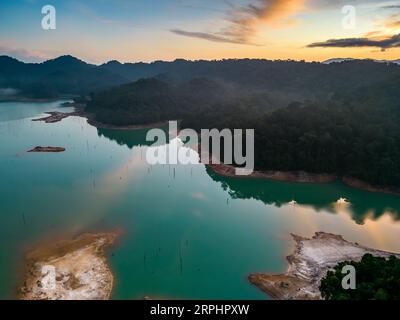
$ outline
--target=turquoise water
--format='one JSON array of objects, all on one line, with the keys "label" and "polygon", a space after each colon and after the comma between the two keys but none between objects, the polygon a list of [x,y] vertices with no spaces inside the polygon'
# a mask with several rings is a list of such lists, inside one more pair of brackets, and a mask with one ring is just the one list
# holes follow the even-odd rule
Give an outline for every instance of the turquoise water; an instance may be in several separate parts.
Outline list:
[{"label": "turquoise water", "polygon": [[[269,181],[226,178],[215,175],[202,165],[150,166],[145,162],[145,152],[149,145],[145,140],[146,130],[126,131],[97,129],[78,117],[71,117],[53,125],[30,120],[42,116],[45,111],[73,111],[61,106],[61,102],[48,103],[0,103],[0,298],[12,298],[16,290],[25,251],[43,241],[72,236],[91,231],[122,231],[119,241],[110,251],[110,264],[116,279],[113,299],[138,299],[144,296],[195,299],[267,299],[268,297],[247,282],[247,275],[252,272],[283,272],[286,267],[285,257],[292,249],[291,232],[309,237],[318,230],[342,234],[349,240],[384,250],[400,251],[400,224],[399,219],[400,197],[361,191],[336,183],[322,185],[281,183]],[[66,147],[66,152],[57,154],[34,154],[25,152],[38,145]],[[335,202],[342,197],[349,199],[350,205],[339,205]],[[297,205],[288,204],[292,200],[297,200]]]}]

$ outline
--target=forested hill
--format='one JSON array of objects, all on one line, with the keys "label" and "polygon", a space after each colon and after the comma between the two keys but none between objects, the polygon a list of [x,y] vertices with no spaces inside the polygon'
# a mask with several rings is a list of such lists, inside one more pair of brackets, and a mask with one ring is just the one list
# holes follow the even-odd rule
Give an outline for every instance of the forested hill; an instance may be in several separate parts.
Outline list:
[{"label": "forested hill", "polygon": [[5,56],[0,58],[0,92],[18,92],[22,95],[39,98],[70,94],[90,95],[92,99],[88,104],[88,110],[94,113],[98,121],[117,125],[138,124],[180,119],[183,126],[196,129],[205,128],[256,128],[256,169],[292,171],[299,170],[321,173],[334,173],[340,176],[355,177],[376,185],[400,187],[400,66],[393,63],[382,63],[366,60],[358,60],[327,64],[290,61],[274,61],[249,59],[213,61],[184,61],[124,64],[114,61],[98,66],[89,64],[70,56],[65,56],[38,64],[26,64]]},{"label": "forested hill", "polygon": [[76,58],[69,56],[64,56],[41,63],[24,63],[12,58],[5,56],[0,56],[0,89],[8,88],[18,92],[20,96],[36,98],[51,98],[56,97],[62,94],[86,94],[91,91],[100,90],[127,82],[128,80],[117,74],[114,74],[106,70],[84,62]]},{"label": "forested hill", "polygon": [[[120,121],[151,122],[157,118],[164,119],[164,110],[168,117],[196,109],[205,109],[218,103],[215,113],[224,108],[251,108],[251,112],[263,112],[285,107],[294,102],[313,102],[326,103],[347,97],[347,101],[355,94],[363,95],[366,88],[378,88],[400,77],[400,66],[395,64],[379,63],[367,60],[359,60],[332,64],[310,63],[291,61],[245,60],[201,61],[195,62],[178,60],[174,62],[157,62],[150,64],[120,64],[116,62],[109,63],[114,67],[106,66],[111,71],[131,78],[140,73],[144,79],[101,92],[95,92],[97,109],[104,121],[110,121],[116,124]],[[112,109],[125,113],[124,117],[120,117],[116,114],[106,114]],[[159,99],[154,99],[148,92],[156,94]],[[163,99],[171,100],[170,103],[164,103]],[[148,117],[144,113],[154,113]],[[129,112],[130,108],[137,113]],[[156,112],[151,111],[153,106]]]},{"label": "forested hill", "polygon": [[163,120],[182,119],[182,126],[196,129],[205,128],[256,128],[256,169],[292,171],[301,170],[318,173],[334,173],[340,176],[353,177],[380,186],[400,187],[400,110],[400,66],[381,64],[365,61],[358,61],[327,65],[291,62],[240,61],[236,64],[232,61],[221,62],[220,66],[228,66],[224,72],[215,66],[221,72],[217,78],[215,70],[206,78],[199,70],[199,77],[191,77],[187,74],[165,74],[157,78],[145,79],[95,94],[87,108],[94,113],[99,121],[119,125],[156,122]]},{"label": "forested hill", "polygon": [[279,108],[275,105],[284,105],[286,98],[276,95],[270,96],[262,90],[256,89],[245,89],[234,85],[203,78],[197,78],[177,83],[172,83],[154,78],[149,78],[98,93],[93,96],[93,100],[88,103],[87,110],[96,114],[97,121],[119,125],[151,123],[172,119],[187,119],[210,112],[214,114],[222,112],[224,115],[234,108],[242,108],[253,117],[257,114],[264,114],[268,111]]},{"label": "forested hill", "polygon": [[[156,77],[169,83],[187,81],[196,78],[206,78],[227,83],[233,83],[245,88],[275,91],[275,97],[285,88],[285,95],[291,94],[294,98],[299,97],[314,99],[317,92],[320,99],[333,91],[345,89],[350,86],[361,86],[379,82],[389,76],[398,76],[400,67],[393,63],[378,63],[371,60],[356,60],[347,62],[326,64],[322,63],[307,63],[299,61],[274,61],[255,59],[237,59],[214,61],[197,61],[177,60],[170,62],[158,61],[150,63],[121,63],[113,61],[100,65],[89,64],[72,56],[64,56],[41,63],[24,63],[7,56],[0,56],[0,89],[9,88],[18,90],[21,95],[41,98],[52,97],[62,94],[87,94],[146,78]],[[318,90],[313,89],[314,84]]]}]

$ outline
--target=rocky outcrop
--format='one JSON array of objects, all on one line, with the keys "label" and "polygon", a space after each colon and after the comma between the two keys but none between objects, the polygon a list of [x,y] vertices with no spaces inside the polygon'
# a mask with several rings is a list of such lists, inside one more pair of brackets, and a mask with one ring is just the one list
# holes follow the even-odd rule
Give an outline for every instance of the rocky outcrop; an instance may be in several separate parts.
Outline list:
[{"label": "rocky outcrop", "polygon": [[73,240],[57,242],[58,243],[43,246],[29,253],[26,259],[26,270],[23,283],[19,291],[19,298],[25,300],[105,300],[110,298],[113,286],[113,276],[108,265],[105,252],[106,248],[114,243],[116,236],[115,234],[84,234]]},{"label": "rocky outcrop", "polygon": [[208,167],[218,174],[225,176],[242,178],[268,179],[272,180],[288,182],[311,183],[326,183],[334,181],[338,178],[334,175],[324,174],[317,174],[309,173],[302,171],[293,172],[273,171],[253,171],[250,175],[240,176],[236,175],[235,167],[229,165],[221,164],[207,164]]},{"label": "rocky outcrop", "polygon": [[43,121],[46,123],[54,123],[59,122],[65,118],[76,115],[76,113],[75,112],[71,113],[55,112],[45,112],[50,115],[49,116],[37,119],[33,119],[32,121]]},{"label": "rocky outcrop", "polygon": [[60,147],[52,147],[48,146],[46,147],[38,146],[28,151],[30,153],[42,153],[40,152],[46,153],[44,152],[57,153],[63,152],[67,149]]},{"label": "rocky outcrop", "polygon": [[295,252],[291,255],[287,257],[289,264],[288,271],[284,274],[275,275],[263,274],[253,274],[249,275],[249,281],[268,294],[274,299],[285,300],[308,300],[321,299],[319,288],[322,279],[326,276],[327,272],[341,262],[346,261],[360,261],[365,254],[369,253],[375,256],[388,258],[392,255],[400,256],[399,254],[391,253],[372,249],[344,240],[342,236],[322,232],[318,232],[310,239],[304,238],[296,235],[292,235],[296,243]]}]

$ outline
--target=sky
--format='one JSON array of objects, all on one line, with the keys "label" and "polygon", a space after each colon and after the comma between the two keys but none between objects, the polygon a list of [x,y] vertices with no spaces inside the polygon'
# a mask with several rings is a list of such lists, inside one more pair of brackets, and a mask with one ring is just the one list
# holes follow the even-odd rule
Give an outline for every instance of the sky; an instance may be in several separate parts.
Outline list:
[{"label": "sky", "polygon": [[[38,62],[69,54],[91,63],[99,64],[112,60],[127,62],[185,59],[195,60],[204,59],[208,60],[234,58],[290,59],[312,61],[321,61],[332,58],[400,59],[400,1],[370,0],[153,0],[149,1],[137,0],[1,0],[0,5],[0,55],[9,55],[26,62]],[[56,10],[56,30],[46,30],[42,29],[42,7],[51,4]]]}]

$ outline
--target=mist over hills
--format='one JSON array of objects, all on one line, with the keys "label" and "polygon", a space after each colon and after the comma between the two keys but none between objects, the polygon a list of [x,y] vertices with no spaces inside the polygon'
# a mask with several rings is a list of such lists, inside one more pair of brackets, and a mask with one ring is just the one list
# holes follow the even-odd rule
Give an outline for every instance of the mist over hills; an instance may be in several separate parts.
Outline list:
[{"label": "mist over hills", "polygon": [[[160,72],[156,77],[143,79],[93,94],[87,108],[101,122],[116,125],[141,124],[180,119],[182,127],[198,130],[208,128],[255,128],[255,165],[258,170],[300,171],[335,174],[339,177],[355,178],[371,184],[400,190],[400,89],[400,66],[392,63],[380,63],[369,60],[355,60],[329,64],[288,61],[245,60],[204,61],[192,62],[182,60],[169,63],[159,62],[148,65],[140,65],[141,74],[151,75]],[[110,63],[109,68],[125,70],[120,64]]]},{"label": "mist over hills", "polygon": [[18,89],[21,94],[26,97],[39,98],[50,98],[55,97],[61,94],[85,94],[91,90],[96,90],[124,83],[126,79],[94,65],[89,64],[71,56],[64,56],[41,63],[24,63],[12,58],[5,56],[0,56],[0,87],[8,87]]},{"label": "mist over hills", "polygon": [[212,61],[196,61],[176,60],[172,62],[157,61],[152,63],[120,63],[115,60],[98,66],[87,63],[71,56],[64,56],[38,64],[26,64],[12,58],[3,56],[0,60],[0,94],[39,98],[49,98],[69,94],[86,96],[87,110],[100,122],[116,125],[145,124],[162,121],[181,119],[181,126],[198,130],[202,128],[255,128],[255,165],[258,170],[305,171],[316,173],[331,173],[340,177],[355,178],[374,185],[388,187],[400,192],[400,89],[400,65],[366,60],[332,61],[328,63],[307,63],[303,61],[274,61],[255,59],[247,59]]},{"label": "mist over hills", "polygon": [[208,78],[228,84],[235,84],[248,89],[276,91],[286,90],[288,95],[300,96],[306,98],[313,98],[316,90],[309,90],[312,83],[317,83],[320,88],[325,87],[323,94],[345,87],[348,82],[359,86],[377,82],[390,75],[395,76],[400,70],[393,65],[377,63],[371,60],[354,60],[343,63],[308,63],[301,61],[273,61],[257,59],[234,59],[215,61],[190,61],[179,59],[171,62],[157,61],[150,63],[121,63],[114,60],[101,65],[93,65],[71,56],[66,55],[40,63],[24,63],[8,56],[0,56],[0,88],[10,88],[17,89],[23,96],[35,98],[48,98],[66,94],[83,95],[146,78],[156,77],[169,83],[176,83],[196,78]]},{"label": "mist over hills", "polygon": [[[349,58],[334,58],[321,62],[325,64],[338,63],[352,61],[356,60],[357,59]],[[397,64],[400,65],[400,59],[396,60],[384,60],[368,59],[368,60],[379,63]]]}]

